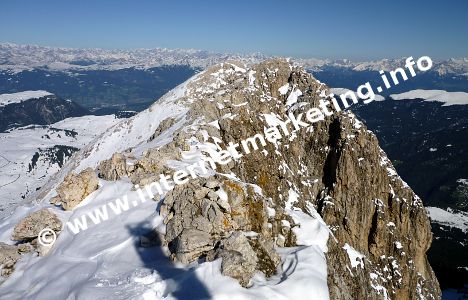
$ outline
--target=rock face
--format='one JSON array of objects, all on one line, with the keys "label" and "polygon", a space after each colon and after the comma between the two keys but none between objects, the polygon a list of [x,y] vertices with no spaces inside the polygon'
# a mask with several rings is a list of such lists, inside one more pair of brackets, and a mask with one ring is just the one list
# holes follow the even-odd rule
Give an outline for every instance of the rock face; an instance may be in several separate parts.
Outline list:
[{"label": "rock face", "polygon": [[37,238],[39,233],[45,228],[48,228],[56,232],[60,232],[62,229],[62,223],[55,214],[44,208],[29,215],[16,225],[13,231],[12,239],[16,241],[31,241]]},{"label": "rock face", "polygon": [[143,157],[137,161],[134,165],[128,167],[128,172],[129,176],[132,182],[141,186],[145,185],[158,180],[157,175],[163,173],[163,171],[170,170],[165,166],[165,162],[170,159],[180,159],[180,155],[179,150],[174,144],[166,145],[158,149],[150,149],[144,153]]},{"label": "rock face", "polygon": [[90,167],[77,174],[69,173],[64,180],[56,190],[58,194],[56,197],[52,198],[50,202],[53,204],[61,204],[65,210],[71,210],[83,200],[90,194],[98,188],[99,184],[98,178],[94,171]]},{"label": "rock face", "polygon": [[[287,126],[288,135],[275,143],[267,142],[258,149],[224,165],[218,164],[215,174],[232,174],[236,180],[217,175],[206,178],[198,178],[177,186],[168,193],[161,208],[167,227],[165,238],[174,259],[185,263],[202,258],[209,260],[222,257],[222,272],[237,279],[242,285],[247,286],[254,271],[259,270],[269,276],[275,274],[281,263],[274,246],[295,246],[297,238],[291,229],[296,226],[286,211],[292,206],[304,209],[311,204],[330,228],[327,257],[329,290],[331,299],[375,299],[388,297],[392,299],[439,299],[441,294],[439,286],[425,255],[430,246],[432,237],[428,220],[421,201],[401,179],[378,144],[377,138],[350,112],[341,112],[325,118],[306,129],[295,128],[291,121]],[[329,94],[328,88],[303,70],[281,60],[271,60],[248,68],[240,63],[227,63],[208,70],[190,84],[186,101],[190,106],[189,118],[204,120],[174,135],[172,142],[154,151],[159,155],[157,160],[145,160],[144,171],[139,173],[138,182],[149,182],[153,172],[160,172],[167,168],[167,161],[184,157],[184,151],[193,150],[201,144],[224,148],[231,142],[235,143],[263,132],[276,119],[285,120],[284,115],[304,113],[312,107],[319,107],[319,99]],[[163,129],[154,134],[165,134]],[[291,205],[291,193],[295,196]]]},{"label": "rock face", "polygon": [[3,268],[3,274],[0,274],[2,276],[9,275],[13,269],[14,265],[19,259],[21,254],[27,253],[32,251],[33,249],[32,245],[28,243],[24,243],[17,245],[10,245],[0,242],[0,269]]}]

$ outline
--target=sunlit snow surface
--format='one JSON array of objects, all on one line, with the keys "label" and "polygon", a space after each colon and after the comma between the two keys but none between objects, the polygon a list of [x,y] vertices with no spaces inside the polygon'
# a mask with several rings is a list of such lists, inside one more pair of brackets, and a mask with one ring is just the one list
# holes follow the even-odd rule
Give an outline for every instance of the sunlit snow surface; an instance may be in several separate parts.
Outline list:
[{"label": "sunlit snow surface", "polygon": [[428,90],[416,89],[418,90],[413,90],[403,93],[390,95],[390,98],[394,100],[417,99],[422,99],[426,101],[435,101],[444,103],[443,106],[460,105],[464,105],[468,104],[468,93],[464,92],[448,92],[444,90]]},{"label": "sunlit snow surface", "polygon": [[[14,205],[33,193],[55,174],[60,170],[58,163],[49,160],[46,155],[40,155],[35,163],[34,168],[30,169],[34,155],[43,151],[47,151],[55,146],[66,146],[80,149],[87,145],[90,141],[98,136],[104,131],[121,120],[116,119],[114,115],[108,115],[106,116],[86,116],[66,119],[51,125],[33,125],[14,129],[4,133],[0,133],[0,209],[6,213],[8,207]],[[0,210],[0,217],[2,213]]]},{"label": "sunlit snow surface", "polygon": [[6,94],[0,94],[0,107],[8,105],[13,103],[17,103],[28,100],[41,98],[47,96],[54,95],[46,91],[40,90],[37,91],[25,91],[16,93]]},{"label": "sunlit snow surface", "polygon": [[450,209],[446,210],[440,208],[434,207],[426,207],[427,212],[429,217],[431,221],[442,225],[458,228],[465,232],[468,232],[468,213],[460,211],[461,212],[455,212]]},{"label": "sunlit snow surface", "polygon": [[[328,299],[327,274],[325,255],[328,230],[317,214],[312,217],[298,210],[290,211],[293,219],[302,225],[296,231],[303,246],[279,249],[283,262],[283,272],[267,280],[259,273],[254,278],[252,287],[248,289],[242,288],[234,279],[220,275],[220,260],[192,265],[188,267],[173,264],[166,255],[167,250],[160,247],[143,248],[139,246],[139,237],[154,228],[164,231],[163,220],[156,211],[158,202],[149,201],[107,221],[75,235],[67,227],[60,235],[51,253],[42,258],[28,255],[16,266],[16,272],[1,286],[0,297],[12,299],[51,299],[51,294],[56,299],[101,299],[109,297],[113,299],[200,299],[197,297],[209,297],[215,299],[299,299],[313,295],[313,299]],[[113,200],[115,195],[127,194],[130,202],[139,198],[136,192],[127,192],[132,184],[119,181],[112,183],[101,181],[102,187],[90,196],[77,208],[72,212],[56,211],[64,221],[91,211],[96,207]],[[43,204],[38,207],[23,207],[17,210],[11,220],[0,225],[0,240],[8,241],[14,224],[31,211],[49,205]]]}]

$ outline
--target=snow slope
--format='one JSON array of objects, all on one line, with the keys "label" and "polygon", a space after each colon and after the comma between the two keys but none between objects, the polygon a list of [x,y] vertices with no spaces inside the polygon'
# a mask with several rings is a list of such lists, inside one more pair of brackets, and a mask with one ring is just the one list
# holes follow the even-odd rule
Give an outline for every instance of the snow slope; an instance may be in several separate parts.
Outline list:
[{"label": "snow slope", "polygon": [[[105,116],[88,116],[66,119],[51,125],[33,125],[14,129],[0,134],[0,216],[8,211],[7,207],[12,207],[23,199],[34,193],[36,189],[42,186],[49,178],[60,170],[57,158],[62,150],[69,155],[73,152],[70,147],[81,149],[106,129],[120,121],[112,115]],[[36,154],[36,160],[33,164],[33,158]]]},{"label": "snow slope", "polygon": [[[167,256],[167,248],[144,248],[139,246],[139,236],[143,235],[155,227],[164,230],[163,220],[157,211],[158,202],[150,201],[105,222],[75,235],[66,227],[60,235],[51,253],[41,258],[29,254],[18,264],[14,273],[0,288],[0,298],[19,299],[49,299],[52,292],[56,299],[102,299],[110,297],[114,299],[197,299],[209,297],[213,299],[302,299],[313,291],[314,299],[328,299],[327,272],[324,249],[328,235],[328,230],[321,220],[313,218],[296,210],[293,217],[301,223],[300,234],[308,237],[303,246],[280,249],[284,272],[268,279],[259,274],[254,277],[251,289],[243,289],[234,279],[220,275],[220,260],[191,265],[187,267],[172,264]],[[138,200],[137,192],[127,192],[132,184],[119,182],[112,183],[101,181],[102,188],[87,198],[83,204],[72,212],[58,211],[64,221],[92,211],[97,206],[113,200],[113,195],[128,194],[129,201]],[[38,206],[23,207],[15,212],[10,221],[0,225],[0,241],[8,241],[14,224],[32,210],[51,206],[44,203]]]},{"label": "snow slope", "polygon": [[40,90],[36,90],[38,91],[25,91],[16,93],[6,94],[0,94],[0,107],[8,105],[14,103],[19,103],[26,100],[42,98],[43,97],[53,95],[53,94],[46,91]]},{"label": "snow slope", "polygon": [[450,209],[446,210],[440,208],[434,207],[427,207],[426,209],[428,213],[429,217],[433,222],[438,223],[442,225],[458,228],[464,232],[468,232],[468,213],[462,212],[455,212]]},{"label": "snow slope", "polygon": [[464,105],[468,104],[468,93],[464,92],[448,92],[444,90],[428,90],[416,89],[418,90],[413,90],[403,93],[389,95],[392,100],[418,99],[422,99],[426,101],[436,101],[444,103],[443,106],[460,105]]}]

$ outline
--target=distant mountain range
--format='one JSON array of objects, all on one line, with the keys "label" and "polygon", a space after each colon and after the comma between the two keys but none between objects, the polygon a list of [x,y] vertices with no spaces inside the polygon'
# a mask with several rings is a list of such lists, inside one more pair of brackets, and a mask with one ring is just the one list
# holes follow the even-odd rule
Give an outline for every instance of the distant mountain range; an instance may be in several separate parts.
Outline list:
[{"label": "distant mountain range", "polygon": [[146,69],[168,65],[188,65],[195,68],[205,68],[214,64],[228,60],[249,60],[253,62],[265,59],[266,55],[258,54],[247,55],[215,53],[201,50],[189,49],[169,49],[163,48],[147,49],[125,50],[85,49],[61,48],[47,47],[31,45],[19,45],[8,43],[0,43],[0,64],[1,68],[17,71],[34,68],[43,67],[55,70],[112,70],[123,69],[132,67]]},{"label": "distant mountain range", "polygon": [[[173,88],[197,73],[215,64],[229,60],[242,61],[247,64],[265,60],[267,56],[257,53],[249,55],[214,53],[200,50],[168,49],[109,50],[97,49],[77,49],[9,44],[0,44],[0,93],[12,93],[30,90],[46,90],[66,99],[71,100],[96,114],[110,114],[122,110],[142,111],[151,105],[154,101]],[[381,81],[378,71],[393,69],[404,66],[404,59],[388,59],[366,62],[354,62],[346,59],[338,60],[305,59],[295,58],[294,63],[303,66],[319,80],[332,86],[353,89],[367,81],[380,85]],[[467,78],[468,70],[468,59],[463,58],[435,62],[432,69],[394,87],[387,93],[400,93],[415,89],[440,89],[452,92],[468,92]],[[382,96],[389,96],[384,90]]]},{"label": "distant mountain range", "polygon": [[[405,65],[405,58],[399,58],[395,59],[386,59],[367,61],[351,61],[346,59],[338,60],[332,60],[302,59],[295,59],[303,66],[313,71],[322,71],[327,68],[339,68],[357,71],[381,71],[379,70],[389,71]],[[452,59],[437,61],[434,60],[434,65],[431,70],[441,76],[448,75],[457,75],[468,76],[468,58],[450,58]]]},{"label": "distant mountain range", "polygon": [[[35,68],[46,68],[52,70],[112,70],[123,69],[132,67],[146,69],[168,65],[186,65],[196,68],[205,68],[212,65],[229,60],[240,60],[255,63],[270,57],[260,53],[244,54],[216,53],[202,50],[188,49],[170,49],[164,48],[123,50],[83,49],[48,47],[32,45],[20,45],[9,43],[0,43],[0,68],[10,70],[14,72]],[[391,70],[404,65],[404,58],[394,59],[385,59],[369,61],[353,61],[346,59],[337,60],[308,58],[295,58],[293,61],[313,71],[322,71],[328,68],[339,68],[357,71],[368,71]],[[468,76],[468,58],[454,58],[435,62],[432,71],[440,75],[456,75]]]}]

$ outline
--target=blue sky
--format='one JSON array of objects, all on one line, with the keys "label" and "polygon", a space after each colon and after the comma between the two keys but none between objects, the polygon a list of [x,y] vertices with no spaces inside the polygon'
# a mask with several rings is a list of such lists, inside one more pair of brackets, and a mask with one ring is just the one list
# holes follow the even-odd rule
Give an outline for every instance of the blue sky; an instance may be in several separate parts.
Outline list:
[{"label": "blue sky", "polygon": [[309,0],[287,1],[234,0],[230,1],[213,0],[195,1],[174,0],[170,1],[131,0],[15,0],[0,2],[0,42],[12,42],[22,44],[34,44],[52,46],[121,49],[162,47],[173,48],[194,48],[222,52],[261,52],[266,54],[299,57],[370,59],[428,55],[434,58],[468,57],[468,1],[463,0],[445,1],[337,1],[329,0],[313,1]]}]

